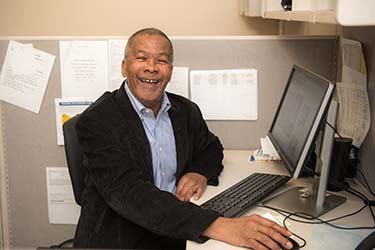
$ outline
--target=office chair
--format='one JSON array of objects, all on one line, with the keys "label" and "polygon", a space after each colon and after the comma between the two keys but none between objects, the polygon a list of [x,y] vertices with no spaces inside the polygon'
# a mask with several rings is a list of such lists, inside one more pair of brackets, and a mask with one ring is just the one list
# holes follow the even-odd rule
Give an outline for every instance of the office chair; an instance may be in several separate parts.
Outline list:
[{"label": "office chair", "polygon": [[81,206],[81,196],[84,189],[85,188],[84,177],[86,173],[86,169],[83,165],[83,154],[81,150],[76,129],[76,123],[79,115],[77,115],[67,121],[63,125],[63,131],[64,137],[65,151],[69,173],[72,182],[74,197],[77,204]]},{"label": "office chair", "polygon": [[[83,156],[78,139],[78,136],[76,130],[76,123],[79,115],[77,115],[67,121],[63,125],[63,131],[64,137],[65,153],[70,177],[72,184],[74,196],[75,200],[78,205],[81,205],[81,196],[85,186],[84,182],[84,178],[86,171],[83,165]],[[72,238],[61,243],[53,245],[46,247],[38,247],[37,250],[52,249],[72,249],[74,239]]]}]

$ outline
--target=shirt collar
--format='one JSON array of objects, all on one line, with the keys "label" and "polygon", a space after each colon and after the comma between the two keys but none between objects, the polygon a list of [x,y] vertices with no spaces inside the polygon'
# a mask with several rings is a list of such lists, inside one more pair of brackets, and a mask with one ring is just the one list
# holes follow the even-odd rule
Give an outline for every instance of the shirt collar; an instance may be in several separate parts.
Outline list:
[{"label": "shirt collar", "polygon": [[[129,88],[127,80],[125,81],[124,87],[127,94],[134,109],[135,109],[139,116],[143,115],[147,110],[151,110],[150,109],[143,105],[132,93]],[[163,113],[167,112],[171,107],[171,104],[169,99],[167,95],[164,90],[163,94],[161,107],[160,111]]]}]

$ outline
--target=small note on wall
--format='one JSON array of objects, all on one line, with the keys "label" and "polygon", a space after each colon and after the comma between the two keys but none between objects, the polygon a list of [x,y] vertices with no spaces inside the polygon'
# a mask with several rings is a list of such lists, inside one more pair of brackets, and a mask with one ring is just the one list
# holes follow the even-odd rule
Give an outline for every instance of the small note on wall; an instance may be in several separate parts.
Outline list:
[{"label": "small note on wall", "polygon": [[235,70],[217,70],[195,71],[191,71],[190,74],[191,100],[198,104],[203,114],[204,120],[257,120],[257,70],[253,69],[237,69]]},{"label": "small note on wall", "polygon": [[60,61],[61,83],[62,98],[91,98],[95,99],[102,95],[106,91],[108,90],[108,40],[100,40],[98,41],[60,41]]},{"label": "small note on wall", "polygon": [[72,186],[68,170],[68,168],[64,167],[46,167],[47,184],[48,204],[49,223],[54,224],[77,224],[80,213],[80,206],[75,203]]},{"label": "small note on wall", "polygon": [[63,128],[63,124],[71,118],[78,114],[82,113],[87,107],[93,103],[93,100],[88,99],[68,98],[55,98],[56,123],[57,135],[57,145],[64,145]]},{"label": "small note on wall", "polygon": [[4,101],[39,114],[40,108],[50,74],[55,60],[55,56],[33,48],[33,44],[24,44],[13,41],[10,41],[8,47],[6,55],[0,75],[0,100]]}]

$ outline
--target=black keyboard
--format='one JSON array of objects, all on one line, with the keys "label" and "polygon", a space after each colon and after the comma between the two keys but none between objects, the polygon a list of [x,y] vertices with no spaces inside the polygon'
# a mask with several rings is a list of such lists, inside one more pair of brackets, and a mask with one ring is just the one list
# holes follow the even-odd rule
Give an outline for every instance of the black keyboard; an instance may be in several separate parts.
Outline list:
[{"label": "black keyboard", "polygon": [[231,217],[229,218],[237,217],[243,214],[266,196],[289,181],[290,177],[288,176],[259,173],[254,173],[225,190],[201,205],[202,208],[209,209],[219,212],[225,217]]}]

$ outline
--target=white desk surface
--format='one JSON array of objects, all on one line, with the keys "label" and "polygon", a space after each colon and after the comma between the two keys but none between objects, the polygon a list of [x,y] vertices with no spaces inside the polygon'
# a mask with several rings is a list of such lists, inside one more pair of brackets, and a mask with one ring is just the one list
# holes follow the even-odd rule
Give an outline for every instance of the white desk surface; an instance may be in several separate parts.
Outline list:
[{"label": "white desk surface", "polygon": [[[325,225],[313,225],[287,220],[288,229],[304,238],[308,242],[303,250],[315,250],[328,249],[333,250],[337,249],[342,250],[348,249],[352,250],[371,230],[341,230]],[[287,171],[283,165],[269,162],[251,163],[248,162],[250,151],[240,150],[224,150],[224,169],[220,177],[220,182],[218,187],[209,186],[200,200],[195,203],[202,204],[216,194],[224,190],[238,181],[255,172],[261,172],[283,174],[287,174]],[[347,192],[338,192],[343,196],[347,197],[346,202],[338,207],[321,216],[321,219],[326,220],[350,213],[358,209],[363,206],[363,202],[357,198],[348,194]],[[343,219],[334,222],[334,224],[351,227],[373,226],[372,218],[369,209],[367,208],[356,215]],[[214,240],[210,240],[203,244],[190,241],[187,242],[187,250],[214,250],[245,249],[230,245],[226,243]],[[263,215],[268,212],[281,222],[284,217],[269,209],[258,207],[254,207],[249,210],[247,214],[255,214]],[[298,184],[304,186],[309,185],[309,180],[298,179],[289,181],[282,189],[287,189]]]}]

